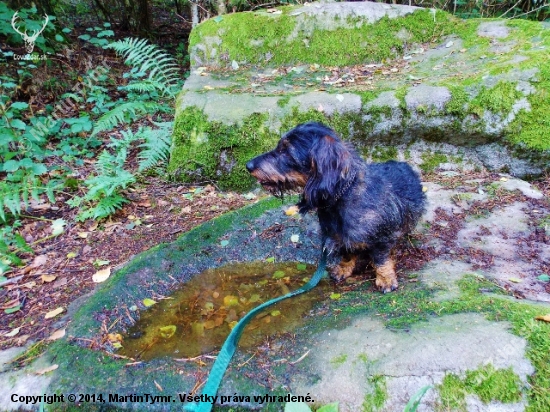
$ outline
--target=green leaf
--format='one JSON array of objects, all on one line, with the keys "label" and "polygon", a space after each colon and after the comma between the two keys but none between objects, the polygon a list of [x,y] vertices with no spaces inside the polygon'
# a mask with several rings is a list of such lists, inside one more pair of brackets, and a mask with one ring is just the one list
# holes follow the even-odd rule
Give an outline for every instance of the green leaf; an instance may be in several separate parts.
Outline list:
[{"label": "green leaf", "polygon": [[159,330],[161,337],[167,339],[171,338],[175,333],[177,329],[176,325],[167,325],[169,326],[160,327]]},{"label": "green leaf", "polygon": [[268,257],[270,258],[266,258],[265,261],[268,263],[274,263],[275,261],[275,257]]},{"label": "green leaf", "polygon": [[432,386],[431,385],[427,385],[420,389],[409,401],[405,407],[404,412],[415,412],[417,409],[422,398],[428,390],[432,388]]},{"label": "green leaf", "polygon": [[6,128],[0,128],[0,147],[5,146],[6,146],[16,139],[16,135],[13,130]]},{"label": "green leaf", "polygon": [[297,270],[302,271],[306,270],[307,269],[307,265],[303,263],[298,263],[296,266]]},{"label": "green leaf", "polygon": [[34,164],[32,159],[27,157],[25,157],[19,161],[19,166],[27,169],[32,168],[33,164]]},{"label": "green leaf", "polygon": [[111,262],[108,260],[106,260],[96,259],[93,263],[94,266],[98,267],[107,265]]},{"label": "green leaf", "polygon": [[13,172],[19,169],[19,161],[15,160],[9,160],[5,162],[3,166],[3,171],[6,172]]},{"label": "green leaf", "polygon": [[10,308],[4,310],[5,313],[8,314],[14,313],[20,310],[21,309],[21,305],[17,305],[17,306]]},{"label": "green leaf", "polygon": [[285,272],[280,270],[278,271],[277,271],[273,274],[272,278],[275,279],[280,279],[284,277],[285,277]]},{"label": "green leaf", "polygon": [[47,168],[44,164],[40,163],[33,163],[30,168],[30,169],[33,173],[33,174],[37,176],[47,173]]},{"label": "green leaf", "polygon": [[14,119],[10,122],[12,127],[21,130],[25,130],[26,128],[26,124],[22,121],[18,119]]},{"label": "green leaf", "polygon": [[79,39],[87,41],[91,38],[91,36],[87,34],[82,35],[78,36]]},{"label": "green leaf", "polygon": [[65,40],[64,37],[59,34],[56,34],[55,36],[55,40],[62,43]]},{"label": "green leaf", "polygon": [[53,236],[57,236],[63,233],[64,231],[64,226],[68,223],[63,219],[56,219],[56,220],[52,222],[52,227],[51,225],[52,230],[52,234]]},{"label": "green leaf", "polygon": [[254,303],[259,301],[261,297],[260,296],[259,294],[252,294],[249,300],[250,303]]},{"label": "green leaf", "polygon": [[28,103],[24,102],[14,102],[10,107],[11,109],[18,110],[23,110],[28,108],[29,107]]},{"label": "green leaf", "polygon": [[284,412],[311,412],[311,410],[307,404],[303,402],[289,402],[285,404]]},{"label": "green leaf", "polygon": [[65,33],[70,33],[71,31],[71,29],[69,28],[66,28],[62,29],[62,32]]},{"label": "green leaf", "polygon": [[157,302],[149,298],[146,298],[142,300],[143,304],[147,307],[149,307],[157,303]]},{"label": "green leaf", "polygon": [[97,46],[105,46],[109,44],[108,40],[104,39],[92,38],[89,42]]},{"label": "green leaf", "polygon": [[106,37],[110,37],[114,36],[114,32],[111,30],[102,30],[104,31],[100,31],[97,35],[98,38]]},{"label": "green leaf", "polygon": [[340,293],[333,293],[329,296],[331,300],[336,300],[340,299],[341,295]]},{"label": "green leaf", "polygon": [[339,408],[339,403],[337,402],[329,404],[323,406],[316,411],[318,412],[338,412]]},{"label": "green leaf", "polygon": [[220,243],[220,244],[222,247],[226,247],[229,243],[229,241],[227,240],[222,240]]},{"label": "green leaf", "polygon": [[550,276],[547,274],[542,274],[538,276],[537,279],[543,282],[549,282],[550,280]]}]

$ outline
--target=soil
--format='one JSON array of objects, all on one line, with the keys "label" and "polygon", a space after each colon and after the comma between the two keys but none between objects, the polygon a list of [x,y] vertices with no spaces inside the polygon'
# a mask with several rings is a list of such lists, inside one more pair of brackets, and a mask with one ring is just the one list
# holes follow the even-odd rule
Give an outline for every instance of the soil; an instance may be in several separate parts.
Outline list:
[{"label": "soil", "polygon": [[[220,192],[212,185],[192,187],[167,183],[157,178],[151,178],[146,184],[126,194],[132,202],[110,218],[101,222],[91,221],[75,223],[76,212],[66,205],[64,195],[58,198],[56,203],[33,204],[21,219],[22,225],[21,234],[29,244],[49,236],[51,220],[62,218],[69,222],[63,234],[59,236],[33,245],[34,253],[21,255],[27,264],[6,275],[9,279],[17,281],[0,289],[0,310],[22,305],[20,311],[0,317],[0,347],[20,346],[29,340],[36,341],[48,337],[58,325],[54,325],[56,319],[45,319],[45,314],[57,308],[67,308],[72,301],[94,289],[96,284],[92,281],[92,275],[101,269],[110,268],[111,273],[122,266],[134,256],[160,243],[173,241],[181,234],[200,224],[224,213],[241,207],[251,202],[241,194]],[[7,333],[18,327],[19,331],[14,337],[6,337]]]}]

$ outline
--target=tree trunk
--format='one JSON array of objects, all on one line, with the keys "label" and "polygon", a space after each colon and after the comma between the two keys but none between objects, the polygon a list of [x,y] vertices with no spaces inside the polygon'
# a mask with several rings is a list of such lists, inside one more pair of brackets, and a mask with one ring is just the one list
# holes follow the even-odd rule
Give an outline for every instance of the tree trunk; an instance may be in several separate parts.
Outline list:
[{"label": "tree trunk", "polygon": [[224,0],[217,0],[216,5],[217,3],[217,9],[218,15],[227,14],[227,10],[226,5]]},{"label": "tree trunk", "polygon": [[199,15],[198,4],[195,2],[198,0],[192,0],[191,3],[192,24],[192,27],[196,27],[199,23]]},{"label": "tree trunk", "polygon": [[148,4],[148,0],[138,0],[138,6],[135,14],[137,25],[137,29],[140,34],[145,36],[150,34],[151,28],[151,16],[149,10]]}]

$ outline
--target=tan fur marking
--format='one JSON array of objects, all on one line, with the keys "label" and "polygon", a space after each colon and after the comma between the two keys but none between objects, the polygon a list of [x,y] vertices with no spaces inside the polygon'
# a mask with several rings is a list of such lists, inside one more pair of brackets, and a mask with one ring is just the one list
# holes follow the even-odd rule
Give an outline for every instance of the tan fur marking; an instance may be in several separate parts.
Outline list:
[{"label": "tan fur marking", "polygon": [[351,276],[355,267],[357,259],[357,255],[347,255],[349,256],[343,257],[338,266],[332,268],[331,273],[332,277],[337,281],[341,281]]},{"label": "tan fur marking", "polygon": [[393,259],[389,258],[384,264],[375,268],[376,274],[376,279],[375,284],[380,288],[382,292],[386,293],[396,289],[398,285],[397,278],[395,272]]},{"label": "tan fur marking", "polygon": [[295,183],[300,186],[305,186],[308,178],[308,176],[304,174],[297,172],[290,172],[287,176],[288,180]]},{"label": "tan fur marking", "polygon": [[262,181],[277,182],[281,182],[285,181],[285,177],[278,172],[273,166],[267,162],[263,162],[258,168],[251,173],[256,179]]}]

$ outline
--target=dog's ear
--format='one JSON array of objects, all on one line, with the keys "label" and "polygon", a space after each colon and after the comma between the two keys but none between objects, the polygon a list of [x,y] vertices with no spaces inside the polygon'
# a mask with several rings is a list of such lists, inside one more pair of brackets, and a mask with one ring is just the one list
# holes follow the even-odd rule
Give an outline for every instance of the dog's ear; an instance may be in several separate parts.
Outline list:
[{"label": "dog's ear", "polygon": [[311,171],[305,187],[302,202],[301,202],[305,208],[310,209],[325,205],[333,198],[335,197],[341,188],[346,183],[350,173],[352,164],[352,154],[345,144],[335,136],[325,135],[318,140],[313,146],[310,152],[311,166]]}]

